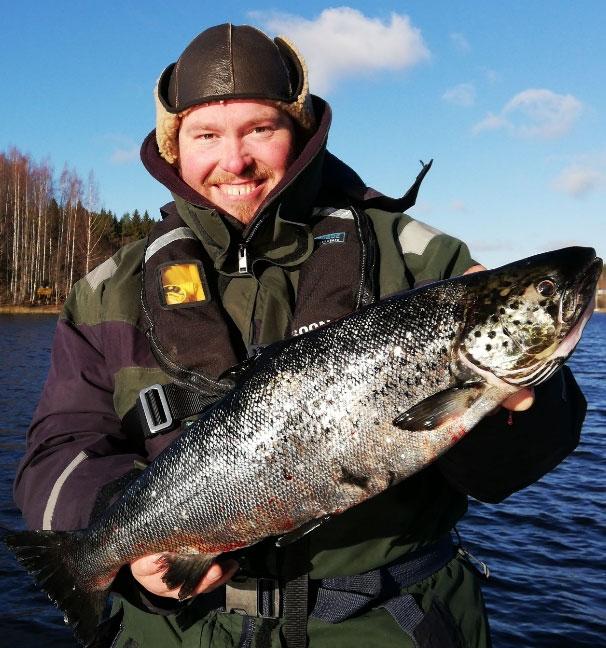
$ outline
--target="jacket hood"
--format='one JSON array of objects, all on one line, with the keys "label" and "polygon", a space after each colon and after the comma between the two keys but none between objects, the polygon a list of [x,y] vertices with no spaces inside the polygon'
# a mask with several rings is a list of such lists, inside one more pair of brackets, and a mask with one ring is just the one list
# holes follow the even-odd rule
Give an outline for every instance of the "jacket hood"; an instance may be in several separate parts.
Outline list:
[{"label": "jacket hood", "polygon": [[[333,196],[337,193],[346,201],[354,202],[365,208],[371,207],[393,211],[404,211],[414,205],[421,182],[431,166],[432,161],[426,164],[422,163],[422,168],[415,181],[401,198],[390,198],[367,185],[353,169],[326,150],[326,145],[332,117],[332,113],[329,104],[319,97],[312,95],[313,106],[318,126],[306,143],[280,182],[267,197],[247,230],[254,226],[258,216],[269,209],[280,207],[281,212],[291,221],[307,221],[311,207],[318,204],[320,190]],[[141,149],[141,159],[147,171],[176,197],[197,208],[218,212],[227,218],[238,229],[243,228],[239,223],[183,181],[176,167],[164,160],[159,153],[154,130],[143,141]]]},{"label": "jacket hood", "polygon": [[[291,206],[296,206],[297,215],[306,211],[313,203],[319,189],[326,143],[332,116],[330,106],[323,100],[313,95],[313,105],[317,120],[318,127],[308,139],[280,182],[272,191],[258,210],[257,216],[279,201],[282,205],[287,198],[290,212]],[[224,212],[182,180],[176,167],[164,160],[159,153],[154,130],[145,138],[141,148],[141,159],[148,172],[174,195],[199,208]]]}]

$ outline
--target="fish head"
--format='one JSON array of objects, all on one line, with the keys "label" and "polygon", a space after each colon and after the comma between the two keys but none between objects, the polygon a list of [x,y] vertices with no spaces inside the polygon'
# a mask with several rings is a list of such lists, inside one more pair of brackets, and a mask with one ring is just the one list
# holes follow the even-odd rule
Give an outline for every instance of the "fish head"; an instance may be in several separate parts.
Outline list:
[{"label": "fish head", "polygon": [[538,255],[492,270],[465,276],[466,321],[461,343],[458,347],[458,360],[467,370],[471,369],[492,384],[505,383],[519,388],[541,383],[552,375],[564,362],[576,346],[595,306],[596,287],[602,268],[602,262],[591,248],[571,247]]}]

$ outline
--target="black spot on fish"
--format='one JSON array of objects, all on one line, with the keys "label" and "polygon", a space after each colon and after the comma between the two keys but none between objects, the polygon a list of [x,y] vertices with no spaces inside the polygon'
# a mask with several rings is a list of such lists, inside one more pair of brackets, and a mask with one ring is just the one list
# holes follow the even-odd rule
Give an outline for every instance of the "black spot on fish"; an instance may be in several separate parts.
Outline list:
[{"label": "black spot on fish", "polygon": [[503,341],[502,345],[503,347],[507,347],[508,345],[508,341]]},{"label": "black spot on fish", "polygon": [[489,331],[488,334],[487,334],[490,339],[492,339],[496,337],[496,332],[494,331]]},{"label": "black spot on fish", "polygon": [[513,320],[513,324],[516,325],[520,325],[520,320]]},{"label": "black spot on fish", "polygon": [[349,484],[356,486],[364,490],[367,486],[369,481],[369,477],[364,475],[356,475],[346,468],[347,467],[341,466],[341,477],[339,481],[342,483]]},{"label": "black spot on fish", "polygon": [[497,315],[492,315],[491,317],[491,321],[494,323],[498,323],[499,321],[499,319]]},{"label": "black spot on fish", "polygon": [[481,332],[479,331],[475,331],[474,335],[476,336],[474,337],[481,337]]},{"label": "black spot on fish", "polygon": [[510,304],[510,308],[514,310],[517,310],[519,307],[519,302],[513,302]]},{"label": "black spot on fish", "polygon": [[487,351],[489,351],[493,348],[492,347],[490,344],[486,344],[486,347],[485,347]]},{"label": "black spot on fish", "polygon": [[502,307],[500,307],[499,310],[500,313],[504,315],[506,313],[506,309]]}]

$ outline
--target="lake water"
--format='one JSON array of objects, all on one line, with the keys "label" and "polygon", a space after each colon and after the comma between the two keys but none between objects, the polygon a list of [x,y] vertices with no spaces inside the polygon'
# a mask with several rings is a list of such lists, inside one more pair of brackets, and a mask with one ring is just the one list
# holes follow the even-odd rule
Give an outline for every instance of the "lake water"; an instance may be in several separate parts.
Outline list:
[{"label": "lake water", "polygon": [[[593,648],[606,645],[606,589],[605,585],[606,537],[606,314],[595,314],[574,356],[569,362],[590,404],[581,444],[572,456],[541,481],[495,506],[471,502],[469,512],[459,529],[472,552],[490,564],[491,577],[484,588],[489,609],[495,648]],[[12,501],[12,482],[17,462],[23,450],[25,432],[47,371],[55,318],[51,316],[0,316],[0,525],[11,528],[23,526]],[[0,550],[0,645],[23,648],[68,648],[76,645],[58,612],[1,545]]]}]

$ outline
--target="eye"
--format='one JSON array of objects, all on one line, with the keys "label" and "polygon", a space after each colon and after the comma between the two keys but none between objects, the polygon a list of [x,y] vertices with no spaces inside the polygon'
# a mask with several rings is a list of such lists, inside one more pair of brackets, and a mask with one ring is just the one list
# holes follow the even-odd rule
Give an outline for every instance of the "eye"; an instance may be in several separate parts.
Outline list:
[{"label": "eye", "polygon": [[556,292],[556,285],[552,280],[545,279],[538,283],[536,287],[537,292],[543,297],[549,297],[553,296]]}]

